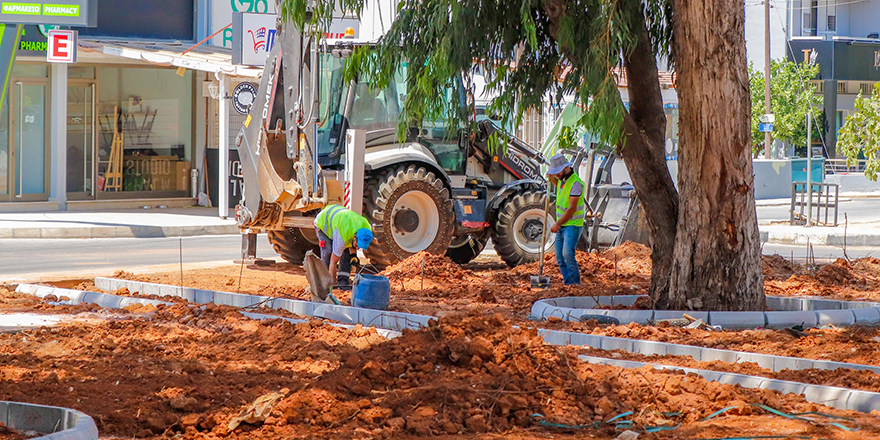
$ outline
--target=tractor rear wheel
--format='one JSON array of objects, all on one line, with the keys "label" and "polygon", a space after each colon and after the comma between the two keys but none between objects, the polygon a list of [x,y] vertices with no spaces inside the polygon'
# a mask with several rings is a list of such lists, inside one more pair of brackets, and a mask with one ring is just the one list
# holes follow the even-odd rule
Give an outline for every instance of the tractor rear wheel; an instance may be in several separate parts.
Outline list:
[{"label": "tractor rear wheel", "polygon": [[441,255],[445,254],[452,238],[453,224],[453,203],[443,181],[426,168],[414,165],[395,167],[368,179],[364,203],[364,215],[371,221],[373,228],[374,240],[365,252],[371,263],[379,269],[392,265],[420,251]]},{"label": "tractor rear wheel", "polygon": [[[498,211],[497,218],[493,225],[492,238],[496,252],[507,265],[511,267],[536,261],[540,258],[540,252],[542,236],[545,227],[544,222],[544,204],[546,195],[544,191],[534,190],[525,190],[511,195],[501,206]],[[546,241],[545,250],[553,249],[556,236],[548,231]],[[552,213],[547,215],[547,223],[551,225],[555,217]]]},{"label": "tractor rear wheel", "polygon": [[489,238],[489,234],[474,235],[473,233],[461,236],[455,237],[452,241],[446,253],[447,257],[457,264],[464,264],[468,263],[477,257],[485,247]]},{"label": "tractor rear wheel", "polygon": [[[299,265],[303,262],[305,255],[308,250],[312,250],[320,257],[320,250],[318,246],[305,237],[310,232],[295,228],[285,228],[285,229],[268,232],[268,239],[274,250],[285,260],[292,264]],[[311,231],[311,235],[315,235],[314,231]]]}]

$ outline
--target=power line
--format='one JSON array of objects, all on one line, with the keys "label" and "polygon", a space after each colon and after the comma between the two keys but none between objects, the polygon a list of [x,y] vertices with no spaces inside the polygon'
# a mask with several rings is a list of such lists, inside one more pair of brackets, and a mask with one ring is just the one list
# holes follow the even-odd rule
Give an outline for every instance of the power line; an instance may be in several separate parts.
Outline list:
[{"label": "power line", "polygon": [[[867,2],[875,0],[853,0],[846,2],[824,5],[825,8],[833,6],[835,7]],[[758,1],[753,3],[749,2],[745,2],[744,7],[762,6],[764,5],[764,1]],[[792,7],[786,9],[790,11],[807,10],[811,10],[814,8],[811,6],[809,7],[800,7],[796,8]],[[774,1],[771,1],[771,8],[779,9],[777,6],[773,5]]]}]

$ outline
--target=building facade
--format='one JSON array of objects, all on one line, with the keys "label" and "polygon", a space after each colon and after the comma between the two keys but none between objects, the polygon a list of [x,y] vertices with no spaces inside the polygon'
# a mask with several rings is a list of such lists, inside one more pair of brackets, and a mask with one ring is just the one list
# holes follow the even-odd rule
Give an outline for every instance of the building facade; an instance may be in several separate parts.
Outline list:
[{"label": "building facade", "polygon": [[787,56],[792,61],[800,62],[812,60],[819,65],[820,71],[816,80],[819,92],[825,96],[820,140],[814,142],[814,151],[820,150],[829,158],[837,158],[836,145],[838,130],[853,111],[855,99],[860,94],[868,96],[880,77],[880,0],[848,1],[821,1],[791,0],[790,37]]},{"label": "building facade", "polygon": [[[0,106],[0,211],[28,211],[196,204],[196,194],[218,189],[217,169],[234,170],[235,164],[213,165],[215,182],[208,182],[209,172],[205,158],[225,140],[227,145],[243,119],[227,99],[219,99],[221,82],[224,96],[231,95],[235,86],[243,82],[257,83],[262,68],[232,65],[230,48],[196,43],[231,24],[221,17],[212,21],[212,12],[250,10],[266,1],[240,2],[233,0],[156,0],[149,2],[119,0],[99,3],[97,28],[80,28],[76,64],[46,63],[46,26],[24,26],[5,101]],[[220,118],[221,106],[228,117]]]}]

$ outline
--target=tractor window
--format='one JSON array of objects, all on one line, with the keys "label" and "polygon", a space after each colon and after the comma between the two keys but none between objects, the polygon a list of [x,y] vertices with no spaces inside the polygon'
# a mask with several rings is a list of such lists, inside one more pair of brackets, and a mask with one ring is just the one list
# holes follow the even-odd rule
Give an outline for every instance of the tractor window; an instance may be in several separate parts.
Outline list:
[{"label": "tractor window", "polygon": [[337,143],[342,142],[340,130],[344,119],[342,112],[345,104],[347,86],[344,82],[344,59],[334,57],[330,54],[322,54],[320,77],[320,116],[321,120],[318,131],[318,146],[319,154],[324,155],[328,154],[336,147]]},{"label": "tractor window", "polygon": [[391,128],[396,128],[400,112],[402,94],[398,91],[405,88],[404,77],[401,73],[395,76],[395,80],[390,82],[387,88],[381,90],[371,87],[367,80],[362,80],[357,84],[350,114],[350,128],[356,129],[375,130]]},{"label": "tractor window", "polygon": [[[458,137],[462,128],[460,124],[454,123],[458,120],[454,115],[440,120],[427,120],[423,122],[421,132],[418,141],[433,152],[441,166],[450,174],[464,174],[468,151],[459,146]],[[451,101],[454,93],[463,93],[463,87],[459,84],[459,90],[447,90],[447,102]],[[454,125],[449,126],[451,120]]]}]

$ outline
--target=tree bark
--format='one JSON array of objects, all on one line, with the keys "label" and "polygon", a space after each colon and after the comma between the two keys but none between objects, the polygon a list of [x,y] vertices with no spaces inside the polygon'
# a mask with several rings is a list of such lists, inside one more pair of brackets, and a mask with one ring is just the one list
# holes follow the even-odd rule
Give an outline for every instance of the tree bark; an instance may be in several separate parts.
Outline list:
[{"label": "tree bark", "polygon": [[628,80],[629,110],[625,117],[625,143],[619,149],[646,216],[652,243],[652,271],[650,295],[655,308],[667,308],[673,255],[670,251],[674,247],[678,212],[678,195],[670,175],[665,157],[666,118],[663,108],[656,57],[651,47],[642,7],[640,0],[627,0],[621,5],[636,35],[636,45],[630,53],[624,54],[623,61]]},{"label": "tree bark", "polygon": [[762,310],[765,305],[754,194],[750,142],[750,101],[744,37],[744,12],[741,0],[674,0],[674,58],[678,80],[680,116],[679,180],[680,202],[668,307],[675,309],[730,310]]}]

